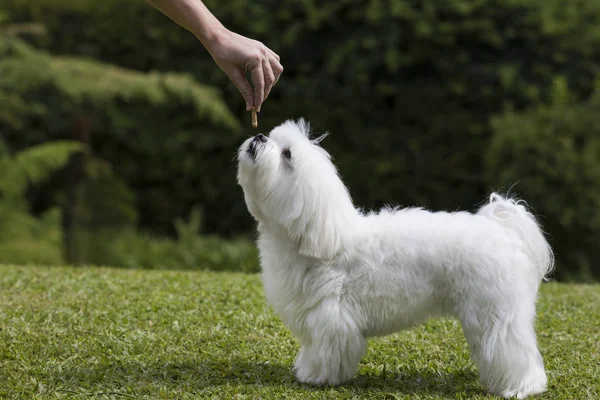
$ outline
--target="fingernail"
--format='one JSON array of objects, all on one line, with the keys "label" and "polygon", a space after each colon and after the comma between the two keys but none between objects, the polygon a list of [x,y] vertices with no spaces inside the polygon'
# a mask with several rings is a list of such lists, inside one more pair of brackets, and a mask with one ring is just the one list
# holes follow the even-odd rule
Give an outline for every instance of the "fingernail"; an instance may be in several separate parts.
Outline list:
[{"label": "fingernail", "polygon": [[259,105],[257,109],[257,112],[260,112],[261,110],[261,106]]},{"label": "fingernail", "polygon": [[250,111],[252,108],[252,107],[248,102],[246,105],[246,111]]}]

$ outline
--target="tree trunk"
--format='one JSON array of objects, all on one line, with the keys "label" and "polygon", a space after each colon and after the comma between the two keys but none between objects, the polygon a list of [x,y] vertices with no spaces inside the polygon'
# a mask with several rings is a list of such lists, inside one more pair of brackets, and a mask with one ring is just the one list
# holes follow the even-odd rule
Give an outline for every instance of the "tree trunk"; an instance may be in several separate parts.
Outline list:
[{"label": "tree trunk", "polygon": [[[79,255],[77,241],[77,226],[78,188],[81,182],[85,179],[86,157],[86,153],[80,152],[71,156],[67,166],[66,177],[66,196],[62,216],[62,222],[64,246],[64,255],[66,262],[72,265],[78,265],[81,261]],[[82,142],[87,145],[90,137],[90,119],[83,115],[79,115],[74,120],[72,134],[72,139]]]}]

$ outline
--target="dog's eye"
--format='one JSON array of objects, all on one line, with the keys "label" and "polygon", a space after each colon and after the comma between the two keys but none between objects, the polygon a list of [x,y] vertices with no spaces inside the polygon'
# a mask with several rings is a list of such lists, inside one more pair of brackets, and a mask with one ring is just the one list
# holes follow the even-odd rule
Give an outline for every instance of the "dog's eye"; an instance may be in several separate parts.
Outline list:
[{"label": "dog's eye", "polygon": [[290,149],[285,149],[282,151],[282,155],[288,160],[292,159],[291,158],[291,153]]}]

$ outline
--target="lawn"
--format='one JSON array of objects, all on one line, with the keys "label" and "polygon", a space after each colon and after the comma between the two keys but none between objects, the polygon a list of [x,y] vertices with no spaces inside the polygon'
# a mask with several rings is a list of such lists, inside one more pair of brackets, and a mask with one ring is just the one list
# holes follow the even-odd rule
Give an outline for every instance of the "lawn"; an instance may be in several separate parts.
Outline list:
[{"label": "lawn", "polygon": [[[433,399],[493,398],[482,391],[459,324],[453,320],[433,321],[419,328],[385,338],[371,340],[357,376],[350,384],[335,388],[313,388],[296,383],[291,370],[298,344],[265,304],[259,276],[227,273],[125,270],[102,268],[64,268],[0,266],[0,398],[39,398],[163,398],[167,399],[230,398],[268,399],[282,398]],[[542,287],[537,325],[541,350],[548,370],[550,389],[541,399],[600,399],[600,286],[548,283]]]}]

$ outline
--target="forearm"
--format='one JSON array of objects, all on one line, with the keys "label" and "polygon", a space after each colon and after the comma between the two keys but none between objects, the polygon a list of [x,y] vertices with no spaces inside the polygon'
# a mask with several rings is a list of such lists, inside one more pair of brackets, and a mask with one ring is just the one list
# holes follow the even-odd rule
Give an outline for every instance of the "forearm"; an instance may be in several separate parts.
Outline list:
[{"label": "forearm", "polygon": [[[260,42],[240,35],[225,28],[219,21],[206,7],[201,0],[146,0],[151,4],[181,26],[195,35],[208,51],[218,66],[223,70],[236,86],[242,95],[246,103],[246,109],[251,110],[253,106],[260,113],[262,103],[268,96],[283,70],[277,54]],[[252,87],[246,77],[247,72],[251,73]]]},{"label": "forearm", "polygon": [[206,7],[201,0],[146,0],[175,22],[195,35],[202,43],[207,48],[225,28],[211,12]]}]

